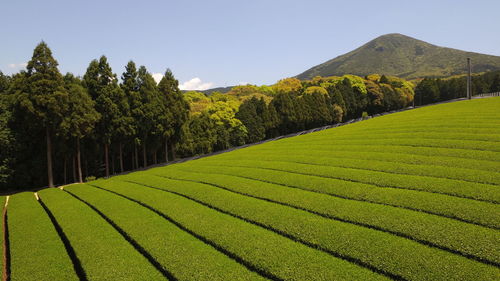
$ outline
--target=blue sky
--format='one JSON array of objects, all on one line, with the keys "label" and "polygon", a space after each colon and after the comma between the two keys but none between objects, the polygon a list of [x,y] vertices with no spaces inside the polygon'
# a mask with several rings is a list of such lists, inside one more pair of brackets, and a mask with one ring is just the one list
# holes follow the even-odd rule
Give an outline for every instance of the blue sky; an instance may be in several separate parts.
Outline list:
[{"label": "blue sky", "polygon": [[185,88],[201,88],[235,85],[240,83],[271,84],[282,78],[296,75],[315,65],[352,50],[378,36],[389,33],[400,33],[438,45],[500,56],[500,1],[463,1],[459,0],[427,1],[283,1],[275,0],[229,1],[154,1],[68,0],[60,1],[44,0],[5,0],[0,5],[0,71],[9,74],[19,71],[30,58],[34,47],[42,40],[47,41],[60,65],[60,71],[83,75],[90,61],[104,54],[108,57],[114,72],[120,76],[128,60],[132,59],[139,65],[145,65],[151,73],[163,73],[168,66]]}]

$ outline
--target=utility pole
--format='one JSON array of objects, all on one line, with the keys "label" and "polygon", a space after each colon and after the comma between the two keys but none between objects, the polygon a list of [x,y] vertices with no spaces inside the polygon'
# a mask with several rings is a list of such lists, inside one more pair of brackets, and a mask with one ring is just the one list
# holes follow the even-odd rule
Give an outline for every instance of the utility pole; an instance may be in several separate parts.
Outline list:
[{"label": "utility pole", "polygon": [[467,83],[467,97],[470,101],[472,95],[472,91],[471,74],[471,59],[469,58],[467,58],[467,66],[468,70]]}]

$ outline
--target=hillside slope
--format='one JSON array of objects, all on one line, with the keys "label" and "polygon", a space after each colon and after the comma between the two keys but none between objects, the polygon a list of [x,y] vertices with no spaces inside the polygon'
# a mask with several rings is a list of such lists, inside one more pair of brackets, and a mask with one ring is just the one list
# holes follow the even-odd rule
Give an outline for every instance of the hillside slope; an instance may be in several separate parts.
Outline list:
[{"label": "hillside slope", "polygon": [[388,34],[379,37],[352,51],[321,64],[313,67],[297,76],[300,79],[310,79],[316,76],[340,76],[346,74],[353,74],[362,76],[374,73],[377,73],[396,76],[409,79],[430,76],[439,77],[460,74],[466,72],[466,58],[470,57],[472,60],[474,72],[480,72],[500,69],[500,57],[495,56],[463,51],[454,49],[436,46],[401,34]]},{"label": "hillside slope", "polygon": [[[39,280],[55,280],[57,276],[70,275],[69,260],[78,262],[76,275],[90,279],[157,280],[159,274],[171,280],[496,280],[500,274],[500,98],[484,98],[436,105],[400,112],[301,136],[283,139],[200,159],[65,187],[63,191],[58,189],[47,189],[37,192],[43,203],[37,204],[34,197],[25,193],[13,195],[7,208],[11,260],[10,271],[13,277],[29,280],[28,271],[36,272]],[[57,268],[49,263],[53,257],[65,259]],[[61,236],[68,252],[66,256],[57,235]],[[34,249],[44,254],[30,256]],[[30,257],[28,265],[23,257]]]}]

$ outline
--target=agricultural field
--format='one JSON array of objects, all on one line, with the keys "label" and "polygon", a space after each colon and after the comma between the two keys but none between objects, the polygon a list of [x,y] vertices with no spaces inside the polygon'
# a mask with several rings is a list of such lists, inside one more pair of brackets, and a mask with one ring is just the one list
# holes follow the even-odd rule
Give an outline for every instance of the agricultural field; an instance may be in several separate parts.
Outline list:
[{"label": "agricultural field", "polygon": [[74,185],[0,197],[4,206],[2,243],[4,248],[2,263],[4,279],[15,280],[411,280],[500,280],[500,98],[484,98],[436,105],[390,114],[327,130],[274,141],[204,158]]}]

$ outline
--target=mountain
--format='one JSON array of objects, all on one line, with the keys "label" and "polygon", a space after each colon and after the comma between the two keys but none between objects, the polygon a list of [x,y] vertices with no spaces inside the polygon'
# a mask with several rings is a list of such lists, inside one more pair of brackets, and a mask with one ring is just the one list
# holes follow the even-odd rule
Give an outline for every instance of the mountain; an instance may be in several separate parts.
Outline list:
[{"label": "mountain", "polygon": [[230,91],[234,86],[229,86],[225,87],[221,87],[213,88],[205,90],[199,91],[207,95],[209,95],[215,92],[226,93]]},{"label": "mountain", "polygon": [[500,70],[500,57],[464,51],[438,46],[400,34],[388,34],[379,37],[352,51],[309,69],[295,77],[303,80],[310,79],[316,76],[340,76],[346,74],[353,74],[362,76],[374,73],[392,75],[409,79],[424,77],[440,77],[466,73],[466,58],[470,57],[472,61],[473,72],[480,72],[496,70]]},{"label": "mountain", "polygon": [[[198,92],[205,93],[203,94],[210,95],[215,92],[226,93],[230,91],[234,86],[228,86],[226,87],[218,87],[205,90],[195,90]],[[193,90],[182,90],[183,93],[189,92]]]}]

